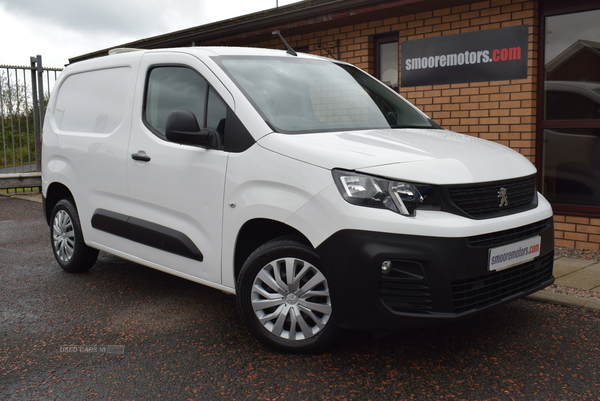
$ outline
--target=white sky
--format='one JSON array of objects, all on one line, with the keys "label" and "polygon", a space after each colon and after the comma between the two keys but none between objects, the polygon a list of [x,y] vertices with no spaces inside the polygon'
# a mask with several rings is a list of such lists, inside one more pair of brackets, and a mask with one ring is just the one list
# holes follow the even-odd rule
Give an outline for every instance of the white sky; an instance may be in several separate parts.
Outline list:
[{"label": "white sky", "polygon": [[0,65],[29,66],[31,56],[41,55],[44,67],[62,67],[67,63],[69,58],[137,40],[223,20],[263,10],[294,3],[299,0],[101,0],[0,0]]}]

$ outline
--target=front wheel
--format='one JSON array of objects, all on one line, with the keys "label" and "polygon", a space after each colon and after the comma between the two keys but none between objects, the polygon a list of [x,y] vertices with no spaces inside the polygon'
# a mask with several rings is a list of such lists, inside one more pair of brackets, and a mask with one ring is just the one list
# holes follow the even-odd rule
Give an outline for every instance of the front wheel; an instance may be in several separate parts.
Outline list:
[{"label": "front wheel", "polygon": [[51,217],[51,242],[54,255],[58,263],[65,271],[72,272],[81,272],[89,270],[95,263],[98,257],[98,250],[89,247],[85,244],[78,215],[77,210],[72,199],[62,199],[56,205],[53,210]]},{"label": "front wheel", "polygon": [[337,336],[338,330],[333,319],[333,308],[329,282],[316,252],[311,248],[290,237],[282,237],[266,243],[253,252],[245,263],[238,279],[238,305],[242,316],[250,331],[264,344],[281,351],[305,353],[321,351],[332,343]]}]

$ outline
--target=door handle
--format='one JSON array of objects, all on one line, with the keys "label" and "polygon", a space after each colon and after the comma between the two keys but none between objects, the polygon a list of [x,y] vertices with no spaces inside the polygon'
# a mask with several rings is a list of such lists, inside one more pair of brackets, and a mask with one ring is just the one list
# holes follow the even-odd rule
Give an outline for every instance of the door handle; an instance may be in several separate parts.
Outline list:
[{"label": "door handle", "polygon": [[131,154],[132,159],[136,160],[137,161],[149,162],[151,159],[144,151],[140,151],[137,153]]}]

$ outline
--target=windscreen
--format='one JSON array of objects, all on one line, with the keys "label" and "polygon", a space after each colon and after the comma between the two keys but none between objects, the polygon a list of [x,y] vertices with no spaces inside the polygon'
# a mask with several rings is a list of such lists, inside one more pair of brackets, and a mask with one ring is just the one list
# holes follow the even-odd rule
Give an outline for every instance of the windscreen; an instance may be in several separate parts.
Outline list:
[{"label": "windscreen", "polygon": [[216,60],[272,127],[283,133],[295,133],[371,129],[408,128],[433,128],[430,120],[401,97],[367,74],[352,66],[319,60],[309,60],[300,58],[252,57],[224,57]]}]

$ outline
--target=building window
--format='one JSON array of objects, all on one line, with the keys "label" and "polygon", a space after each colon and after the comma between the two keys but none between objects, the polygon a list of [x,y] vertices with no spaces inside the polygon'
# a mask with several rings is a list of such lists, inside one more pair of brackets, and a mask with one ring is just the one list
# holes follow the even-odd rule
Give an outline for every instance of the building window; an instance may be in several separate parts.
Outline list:
[{"label": "building window", "polygon": [[375,37],[375,69],[376,77],[394,90],[398,91],[399,85],[399,48],[398,33],[394,34]]},{"label": "building window", "polygon": [[542,143],[542,193],[554,204],[555,209],[568,211],[574,207],[580,212],[599,213],[600,203],[600,32],[597,28],[600,17],[600,9],[556,15],[547,15],[544,20],[544,70],[542,118],[540,124]]}]

